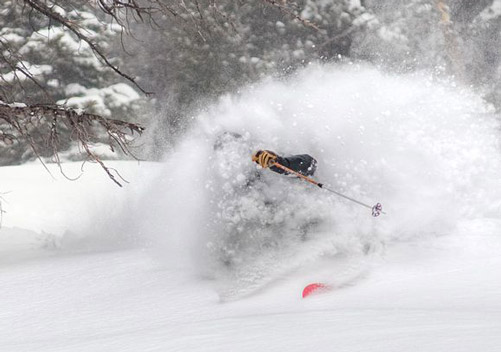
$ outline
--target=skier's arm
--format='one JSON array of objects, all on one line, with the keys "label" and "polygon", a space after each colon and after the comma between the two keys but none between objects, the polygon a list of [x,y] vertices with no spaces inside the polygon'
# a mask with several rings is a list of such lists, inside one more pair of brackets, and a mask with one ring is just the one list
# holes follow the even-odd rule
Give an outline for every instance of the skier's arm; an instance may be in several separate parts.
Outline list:
[{"label": "skier's arm", "polygon": [[259,150],[252,156],[252,160],[260,165],[264,168],[270,167],[272,171],[282,174],[286,174],[287,172],[281,169],[274,166],[269,166],[275,162],[291,169],[304,175],[309,176],[313,175],[316,169],[316,160],[310,156],[306,154],[290,156],[291,157],[282,157],[273,152],[266,150]]},{"label": "skier's arm", "polygon": [[[309,155],[305,154],[297,155],[287,157],[278,157],[276,162],[306,176],[310,176],[313,175],[316,169],[316,165],[317,163],[315,159]],[[271,165],[270,169],[275,172],[282,174],[288,173],[281,169]]]}]

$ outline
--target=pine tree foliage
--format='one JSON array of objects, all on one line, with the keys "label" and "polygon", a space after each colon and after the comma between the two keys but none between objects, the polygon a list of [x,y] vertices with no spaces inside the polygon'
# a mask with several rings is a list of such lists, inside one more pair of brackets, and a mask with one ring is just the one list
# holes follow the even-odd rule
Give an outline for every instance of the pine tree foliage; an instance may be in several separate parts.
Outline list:
[{"label": "pine tree foliage", "polygon": [[[95,147],[103,143],[108,145],[109,150],[119,151],[121,155],[130,155],[129,147],[131,140],[126,134],[142,133],[142,127],[124,121],[134,120],[140,108],[138,92],[134,88],[134,80],[130,79],[118,69],[122,61],[113,48],[112,43],[120,39],[123,29],[119,24],[105,21],[105,17],[101,10],[88,1],[46,1],[36,0],[1,2],[0,7],[0,140],[2,146],[0,153],[0,164],[18,163],[34,158],[60,163],[61,151],[68,150],[71,157],[100,163],[114,180],[119,183],[102,163]],[[125,82],[117,79],[117,71],[125,78]],[[121,120],[111,120],[112,116],[119,116]],[[129,129],[123,129],[123,125],[128,125]]]},{"label": "pine tree foliage", "polygon": [[[0,5],[0,46],[3,55],[0,64],[0,100],[10,103],[15,102],[23,102],[29,104],[54,103],[65,104],[72,107],[85,109],[89,112],[109,116],[122,113],[140,97],[133,89],[127,89],[124,83],[117,85],[109,84],[117,81],[114,72],[105,65],[95,53],[93,48],[62,24],[16,1],[8,1]],[[86,37],[103,51],[108,50],[112,43],[117,40],[123,28],[117,24],[103,22],[98,16],[99,11],[87,5],[76,5],[70,1],[65,3],[67,10],[55,4],[48,9],[81,30]],[[122,64],[121,59],[116,55],[108,60],[117,67]]]}]

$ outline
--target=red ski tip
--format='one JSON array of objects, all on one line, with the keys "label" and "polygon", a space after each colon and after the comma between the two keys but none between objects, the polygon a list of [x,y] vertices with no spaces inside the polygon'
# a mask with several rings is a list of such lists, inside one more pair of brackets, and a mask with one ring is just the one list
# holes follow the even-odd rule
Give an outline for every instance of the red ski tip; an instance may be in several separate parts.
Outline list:
[{"label": "red ski tip", "polygon": [[304,298],[314,293],[318,293],[326,291],[330,289],[331,288],[327,285],[322,283],[313,283],[308,285],[303,289],[302,296]]}]

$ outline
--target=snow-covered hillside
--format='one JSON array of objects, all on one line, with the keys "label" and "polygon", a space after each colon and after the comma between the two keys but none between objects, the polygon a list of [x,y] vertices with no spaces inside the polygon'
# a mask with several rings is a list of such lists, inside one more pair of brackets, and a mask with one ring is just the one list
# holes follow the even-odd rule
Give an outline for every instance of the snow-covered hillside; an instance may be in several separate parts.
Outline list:
[{"label": "snow-covered hillside", "polygon": [[[97,166],[88,164],[77,182],[66,181],[53,167],[54,180],[39,164],[0,168],[3,222],[0,232],[0,351],[375,351],[497,351],[501,343],[501,284],[498,278],[501,267],[501,222],[499,126],[495,116],[478,97],[449,83],[435,82],[425,75],[391,77],[369,68],[348,66],[339,68],[313,67],[284,82],[269,81],[249,88],[201,114],[186,138],[159,163],[110,162],[130,183],[122,190],[111,183]],[[388,214],[374,219],[368,210],[298,180],[258,169],[250,161],[250,153],[259,147],[285,154],[308,153],[319,159],[317,179],[346,194],[369,203],[381,202]],[[302,300],[300,291],[308,283],[321,281],[334,289]],[[63,168],[70,177],[80,174],[80,165],[68,163]]]}]

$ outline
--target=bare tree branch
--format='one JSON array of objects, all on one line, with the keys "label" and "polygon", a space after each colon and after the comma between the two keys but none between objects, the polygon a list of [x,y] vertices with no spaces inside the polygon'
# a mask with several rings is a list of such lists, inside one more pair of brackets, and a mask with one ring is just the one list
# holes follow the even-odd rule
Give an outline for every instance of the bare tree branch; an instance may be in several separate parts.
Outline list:
[{"label": "bare tree branch", "polygon": [[135,135],[140,135],[144,130],[143,126],[119,120],[109,119],[97,115],[86,113],[79,113],[75,110],[67,109],[58,106],[36,105],[31,106],[0,103],[0,141],[8,146],[21,141],[27,142],[36,157],[43,161],[42,157],[48,154],[60,165],[59,149],[61,141],[61,137],[67,135],[60,132],[64,130],[70,130],[70,140],[78,142],[88,160],[98,163],[112,180],[118,185],[123,186],[117,178],[121,178],[116,171],[107,167],[96,153],[91,149],[91,143],[99,139],[91,132],[97,130],[105,133],[108,137],[108,144],[112,149],[117,145],[124,154],[134,157],[130,150],[131,138]]}]

